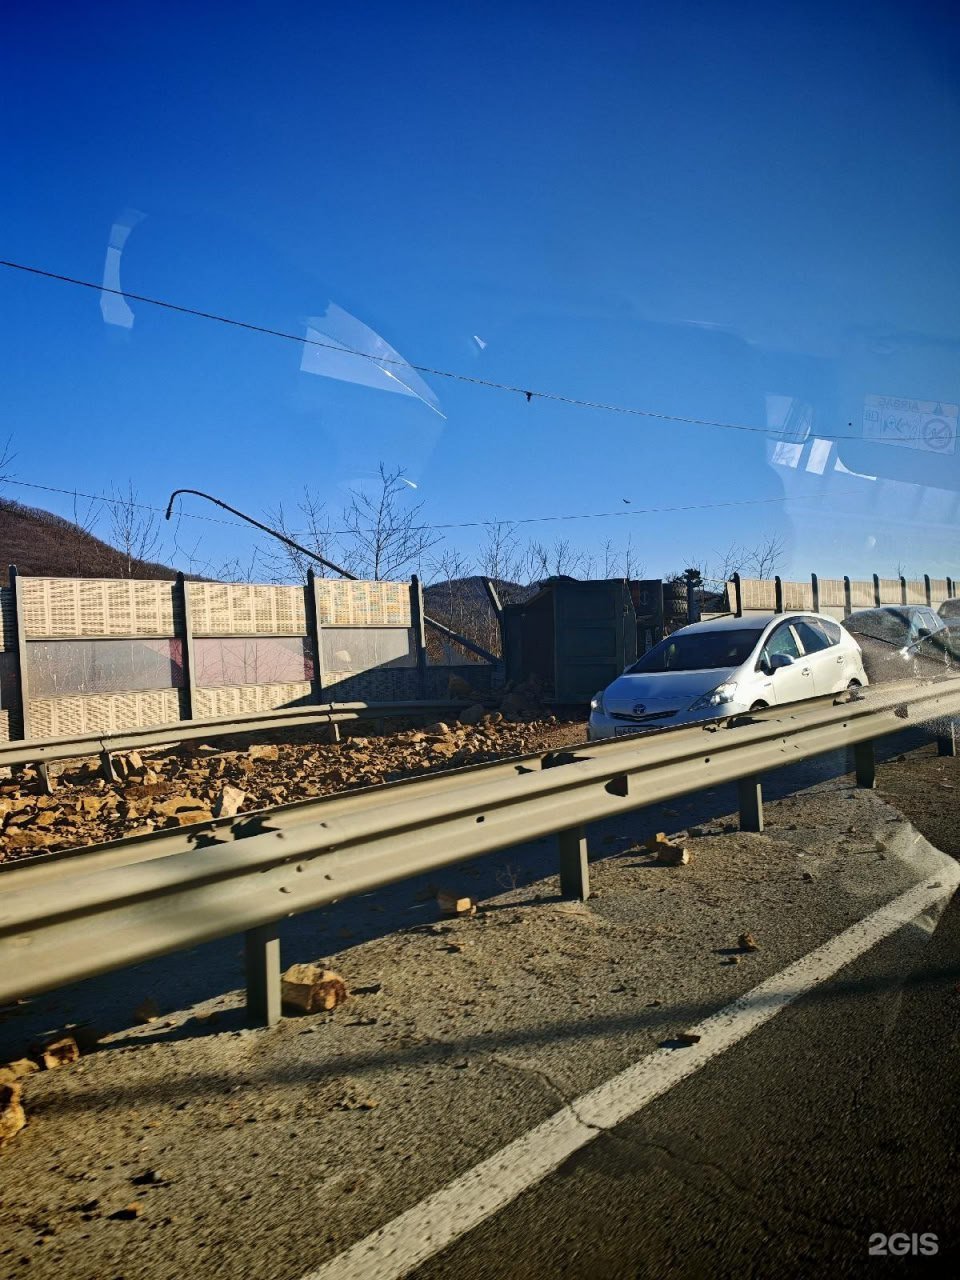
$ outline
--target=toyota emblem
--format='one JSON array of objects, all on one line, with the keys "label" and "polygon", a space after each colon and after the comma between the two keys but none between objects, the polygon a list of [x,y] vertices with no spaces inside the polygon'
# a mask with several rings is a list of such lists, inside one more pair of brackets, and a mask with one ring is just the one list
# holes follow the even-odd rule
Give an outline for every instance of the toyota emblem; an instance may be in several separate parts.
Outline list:
[{"label": "toyota emblem", "polygon": [[638,715],[643,714],[646,710],[646,705],[642,703],[634,704],[633,711],[633,715]]}]

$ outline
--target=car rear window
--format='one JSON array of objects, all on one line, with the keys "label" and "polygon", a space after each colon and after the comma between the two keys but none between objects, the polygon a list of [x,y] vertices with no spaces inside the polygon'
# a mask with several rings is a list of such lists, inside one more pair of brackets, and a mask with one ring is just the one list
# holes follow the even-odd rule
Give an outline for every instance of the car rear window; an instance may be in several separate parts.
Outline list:
[{"label": "car rear window", "polygon": [[858,613],[850,616],[845,623],[847,630],[858,637],[901,646],[909,641],[910,635],[910,615],[902,611],[893,609],[878,609]]},{"label": "car rear window", "polygon": [[742,629],[727,628],[714,631],[677,633],[663,640],[627,670],[632,673],[650,673],[670,671],[687,671],[725,668],[740,665],[749,657],[760,640],[762,629]]}]

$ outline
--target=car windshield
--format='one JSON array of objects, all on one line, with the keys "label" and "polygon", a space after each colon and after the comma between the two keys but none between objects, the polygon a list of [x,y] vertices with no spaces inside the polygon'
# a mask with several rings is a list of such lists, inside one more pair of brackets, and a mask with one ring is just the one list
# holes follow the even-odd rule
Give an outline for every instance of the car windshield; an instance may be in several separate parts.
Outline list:
[{"label": "car windshield", "polygon": [[740,665],[747,659],[760,640],[762,629],[729,629],[710,631],[679,632],[667,638],[652,649],[628,669],[630,673],[654,673],[672,671],[690,671],[726,668]]}]

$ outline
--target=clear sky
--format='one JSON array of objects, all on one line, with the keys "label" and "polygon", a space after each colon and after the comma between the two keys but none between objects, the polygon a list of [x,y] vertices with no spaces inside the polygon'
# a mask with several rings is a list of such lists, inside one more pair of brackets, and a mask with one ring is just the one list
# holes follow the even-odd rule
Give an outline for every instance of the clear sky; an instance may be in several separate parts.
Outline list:
[{"label": "clear sky", "polygon": [[[784,573],[960,573],[960,446],[955,439],[960,388],[960,23],[955,6],[924,4],[364,4],[19,5],[6,12],[2,74],[3,186],[0,257],[99,282],[111,270],[128,290],[294,332],[372,332],[411,362],[579,398],[762,428],[746,433],[566,406],[424,375],[425,400],[319,374],[297,345],[131,303],[128,316],[95,293],[0,269],[0,432],[14,434],[17,479],[99,493],[131,480],[144,501],[163,506],[172,487],[205,488],[258,515],[312,486],[337,520],[347,490],[383,463],[405,467],[430,522],[473,521],[768,499],[759,505],[527,526],[523,536],[569,538],[590,551],[631,538],[650,574],[774,533],[785,538]],[[245,530],[184,519],[180,537],[215,563],[250,550]],[[70,499],[11,485],[4,494],[69,514]],[[464,528],[446,539],[469,558],[482,533]],[[776,445],[762,430],[787,423],[793,445]],[[193,498],[183,511],[217,514]]]}]

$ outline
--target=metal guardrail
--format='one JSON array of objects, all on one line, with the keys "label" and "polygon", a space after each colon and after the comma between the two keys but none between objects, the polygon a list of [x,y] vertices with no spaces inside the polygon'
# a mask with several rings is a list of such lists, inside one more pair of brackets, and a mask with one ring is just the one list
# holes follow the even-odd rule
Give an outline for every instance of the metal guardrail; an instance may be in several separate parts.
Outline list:
[{"label": "metal guardrail", "polygon": [[0,743],[0,766],[45,765],[56,761],[98,754],[102,756],[152,746],[217,737],[251,734],[270,729],[296,727],[314,724],[335,724],[351,720],[388,718],[459,711],[467,704],[462,701],[416,701],[373,703],[359,702],[302,705],[248,714],[238,718],[213,718],[205,720],[177,721],[164,725],[130,729],[113,734],[93,734],[52,739],[16,740]]},{"label": "metal guardrail", "polygon": [[[384,885],[545,835],[559,834],[561,893],[582,898],[589,896],[586,824],[723,783],[739,781],[741,827],[762,830],[761,776],[769,771],[834,750],[853,747],[858,785],[874,786],[873,741],[915,722],[937,721],[942,750],[953,752],[953,717],[960,714],[960,679],[952,678],[920,687],[910,684],[880,687],[851,702],[818,699],[729,721],[592,744],[544,758],[540,769],[515,760],[406,784],[311,802],[296,819],[280,818],[275,830],[262,826],[282,811],[264,811],[258,831],[176,852],[165,834],[115,843],[114,850],[127,846],[132,857],[118,866],[80,859],[60,865],[61,875],[36,875],[29,866],[6,875],[0,905],[0,1002],[26,996],[235,933],[246,932],[248,1009],[255,1020],[272,1024],[281,1015],[278,921]],[[213,837],[223,833],[215,824],[202,824]]]}]

